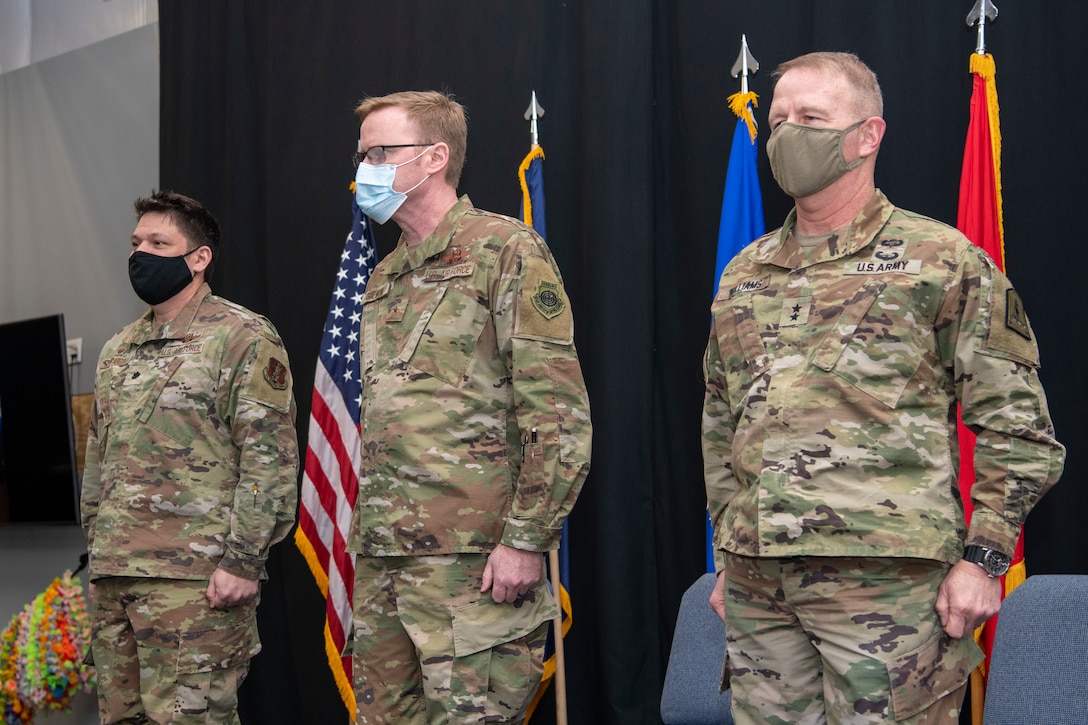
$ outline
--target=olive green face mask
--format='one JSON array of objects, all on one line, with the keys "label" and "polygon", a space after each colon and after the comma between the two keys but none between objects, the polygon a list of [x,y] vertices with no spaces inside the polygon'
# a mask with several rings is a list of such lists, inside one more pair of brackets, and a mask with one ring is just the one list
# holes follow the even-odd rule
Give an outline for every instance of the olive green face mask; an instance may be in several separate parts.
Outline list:
[{"label": "olive green face mask", "polygon": [[767,143],[767,151],[773,176],[784,192],[795,199],[809,196],[827,187],[848,171],[864,162],[864,157],[859,158],[851,164],[846,163],[842,149],[845,135],[859,127],[865,121],[860,121],[844,129],[819,128],[791,123],[781,123],[772,133]]}]

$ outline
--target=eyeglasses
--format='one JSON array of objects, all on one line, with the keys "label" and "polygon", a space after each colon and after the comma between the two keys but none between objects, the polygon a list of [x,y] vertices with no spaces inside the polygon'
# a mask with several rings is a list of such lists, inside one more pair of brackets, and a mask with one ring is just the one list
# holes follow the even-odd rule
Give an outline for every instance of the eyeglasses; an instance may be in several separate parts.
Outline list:
[{"label": "eyeglasses", "polygon": [[399,148],[431,146],[435,143],[411,143],[407,144],[379,145],[371,147],[363,152],[357,152],[352,155],[353,166],[357,168],[365,159],[372,164],[379,165],[385,163],[387,150]]}]

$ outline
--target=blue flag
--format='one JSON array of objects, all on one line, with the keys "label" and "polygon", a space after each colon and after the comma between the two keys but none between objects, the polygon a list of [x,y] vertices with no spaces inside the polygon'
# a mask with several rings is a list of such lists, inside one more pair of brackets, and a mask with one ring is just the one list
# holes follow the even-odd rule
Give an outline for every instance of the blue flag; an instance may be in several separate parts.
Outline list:
[{"label": "blue flag", "polygon": [[[546,240],[545,203],[544,197],[543,168],[544,152],[540,146],[534,146],[519,166],[518,174],[523,196],[521,208],[522,220]],[[569,554],[567,521],[563,522],[558,558],[559,591],[554,594],[560,606],[562,622],[560,636],[564,638],[572,623],[572,611],[569,593]],[[554,625],[546,643],[544,670],[540,685],[527,711],[526,724],[530,720],[542,696],[556,676],[558,664],[556,656],[555,629]]]},{"label": "blue flag", "polygon": [[[766,231],[757,170],[757,134],[752,108],[757,105],[756,93],[736,93],[728,98],[731,110],[737,117],[727,169],[720,221],[714,280],[715,295],[724,269],[734,256]],[[714,572],[713,539],[713,528],[708,512],[706,540],[706,566],[708,572]]]}]

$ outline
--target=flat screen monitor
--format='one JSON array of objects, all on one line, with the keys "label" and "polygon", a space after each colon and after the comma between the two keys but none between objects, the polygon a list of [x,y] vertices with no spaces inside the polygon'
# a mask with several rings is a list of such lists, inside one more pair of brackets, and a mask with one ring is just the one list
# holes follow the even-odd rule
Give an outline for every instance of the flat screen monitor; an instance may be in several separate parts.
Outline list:
[{"label": "flat screen monitor", "polygon": [[78,484],[64,319],[62,314],[0,324],[0,523],[41,522],[73,523],[78,521]]}]

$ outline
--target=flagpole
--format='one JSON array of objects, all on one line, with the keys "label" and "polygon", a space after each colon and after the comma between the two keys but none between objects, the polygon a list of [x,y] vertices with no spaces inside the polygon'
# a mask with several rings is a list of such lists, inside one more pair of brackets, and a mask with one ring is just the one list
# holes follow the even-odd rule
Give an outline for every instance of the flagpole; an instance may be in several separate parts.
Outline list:
[{"label": "flagpole", "polygon": [[[756,148],[757,128],[751,108],[758,106],[758,96],[750,90],[749,77],[759,71],[759,64],[747,45],[746,34],[742,34],[739,54],[730,71],[732,78],[739,78],[741,90],[726,97],[728,107],[737,119],[734,130],[726,173],[715,260],[712,294],[716,294],[722,273],[728,262],[749,243],[763,234],[765,230],[756,163]],[[715,573],[714,523],[708,506],[705,516],[705,568],[708,573]]]},{"label": "flagpole", "polygon": [[[998,10],[991,0],[976,0],[967,16],[966,21],[969,28],[977,25],[977,38],[975,54],[981,56],[986,56],[985,30],[987,21],[994,21],[998,14]],[[987,664],[985,660],[982,664],[972,670],[969,678],[971,697],[971,715],[972,725],[982,725],[985,706],[985,691],[986,685],[983,667]],[[981,644],[982,634],[986,623],[978,627],[974,634],[975,640]]]},{"label": "flagpole", "polygon": [[[562,628],[562,606],[552,622],[553,630],[553,644],[555,652],[555,661],[556,669],[554,677],[555,683],[556,717],[557,725],[567,725],[567,708],[564,646]],[[560,578],[558,549],[554,549],[549,552],[549,561],[552,588],[558,598],[561,585]]]},{"label": "flagpole", "polygon": [[[557,725],[567,725],[567,700],[565,670],[565,657],[563,637],[563,613],[561,605],[558,613],[552,621],[555,670],[554,676],[556,721]],[[531,150],[539,148],[538,119],[544,115],[544,108],[539,104],[534,90],[532,91],[530,104],[525,113],[525,119],[530,122]],[[559,553],[557,548],[548,552],[551,588],[557,601],[560,601],[562,585],[560,575]]]}]

